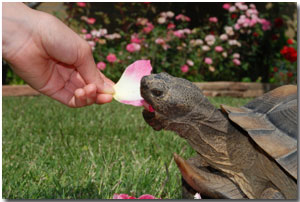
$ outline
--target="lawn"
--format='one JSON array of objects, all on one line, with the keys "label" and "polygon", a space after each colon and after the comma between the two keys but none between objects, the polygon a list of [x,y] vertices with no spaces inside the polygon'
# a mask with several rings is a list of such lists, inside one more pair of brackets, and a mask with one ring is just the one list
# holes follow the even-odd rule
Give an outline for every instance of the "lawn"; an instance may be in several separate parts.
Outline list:
[{"label": "lawn", "polygon": [[[2,97],[2,188],[3,198],[8,199],[110,199],[114,193],[124,193],[136,196],[148,193],[166,199],[181,199],[181,177],[172,156],[174,151],[186,158],[195,154],[186,141],[174,133],[163,131],[157,132],[145,123],[142,117],[142,109],[114,102],[101,106],[97,105],[76,109],[69,108],[44,96],[37,96],[33,97]],[[223,103],[234,106],[240,106],[246,103],[251,99],[223,98],[209,98],[216,105]]]}]

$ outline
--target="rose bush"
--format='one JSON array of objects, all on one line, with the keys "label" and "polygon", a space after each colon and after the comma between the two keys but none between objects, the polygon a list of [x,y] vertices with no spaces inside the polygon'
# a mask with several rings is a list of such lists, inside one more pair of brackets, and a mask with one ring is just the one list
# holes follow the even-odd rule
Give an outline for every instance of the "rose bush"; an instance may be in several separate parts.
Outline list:
[{"label": "rose bush", "polygon": [[[142,16],[132,19],[132,24],[129,32],[108,33],[106,29],[102,27],[97,27],[95,24],[91,25],[89,18],[85,16],[81,18],[84,23],[84,30],[81,34],[89,43],[93,50],[97,62],[101,62],[103,69],[99,68],[109,77],[114,80],[118,79],[126,66],[135,61],[141,59],[150,59],[153,67],[153,73],[164,71],[176,76],[186,78],[192,81],[213,81],[218,80],[241,81],[259,81],[280,83],[289,82],[296,82],[292,79],[287,80],[283,78],[278,80],[271,67],[279,61],[286,59],[290,62],[296,60],[297,53],[296,46],[283,49],[284,54],[276,55],[276,51],[280,51],[278,47],[274,49],[273,41],[269,40],[269,36],[273,35],[283,22],[278,18],[272,22],[266,16],[257,10],[255,4],[249,3],[238,3],[230,3],[220,4],[224,10],[224,19],[220,20],[214,16],[208,17],[204,26],[190,28],[189,25],[191,18],[185,14],[168,11],[159,13],[151,20]],[[287,74],[295,79],[296,64],[290,64],[290,68],[285,65],[280,67],[284,69],[294,69],[292,73]],[[296,40],[292,39],[287,45],[296,44]],[[115,57],[110,60],[112,53]],[[281,34],[283,39],[285,34]],[[273,51],[269,51],[272,47]]]},{"label": "rose bush", "polygon": [[[297,61],[297,44],[296,35],[292,40],[285,36],[286,26],[286,20],[278,15],[278,9],[284,9],[284,4],[278,3],[266,12],[260,12],[253,3],[222,3],[216,4],[224,11],[222,15],[216,16],[207,16],[201,25],[191,27],[190,24],[193,19],[187,14],[166,11],[155,13],[155,6],[151,3],[126,3],[129,7],[135,5],[135,14],[124,8],[124,3],[115,3],[114,5],[120,13],[121,18],[109,19],[108,15],[102,12],[92,12],[90,3],[69,3],[68,15],[64,21],[75,26],[79,33],[91,46],[98,69],[113,81],[117,81],[126,67],[137,60],[150,60],[154,73],[165,71],[175,76],[182,77],[194,81],[215,81],[219,80],[236,81],[252,81],[278,83],[296,83]],[[119,25],[112,31],[104,26],[114,20]],[[149,11],[155,17],[148,18]]]}]

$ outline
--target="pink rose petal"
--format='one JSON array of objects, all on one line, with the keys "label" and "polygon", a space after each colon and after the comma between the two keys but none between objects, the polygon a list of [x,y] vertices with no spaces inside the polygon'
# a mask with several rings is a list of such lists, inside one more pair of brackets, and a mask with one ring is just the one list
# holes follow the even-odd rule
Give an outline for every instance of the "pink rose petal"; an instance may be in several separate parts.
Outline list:
[{"label": "pink rose petal", "polygon": [[135,197],[127,195],[128,194],[114,194],[113,197],[113,199],[137,199]]},{"label": "pink rose petal", "polygon": [[141,195],[138,199],[158,199],[153,196],[149,194],[143,194],[145,195]]},{"label": "pink rose petal", "polygon": [[118,101],[122,103],[131,105],[136,106],[143,106],[143,99],[140,94],[140,83],[143,76],[150,75],[152,70],[152,67],[150,63],[150,60],[139,60],[128,66],[122,75],[119,81],[114,85],[115,93],[114,98]]},{"label": "pink rose petal", "polygon": [[143,106],[143,100],[132,100],[134,101],[128,100],[121,100],[118,102],[122,102],[121,103],[135,106]]}]

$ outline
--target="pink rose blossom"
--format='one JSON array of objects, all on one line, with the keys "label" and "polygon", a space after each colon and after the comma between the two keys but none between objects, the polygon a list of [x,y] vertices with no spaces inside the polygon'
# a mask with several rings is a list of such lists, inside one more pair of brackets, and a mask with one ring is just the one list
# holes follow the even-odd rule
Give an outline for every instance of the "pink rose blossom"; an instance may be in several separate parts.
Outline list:
[{"label": "pink rose blossom", "polygon": [[136,52],[140,50],[141,48],[140,44],[135,43],[131,43],[127,45],[126,48],[127,51],[133,53],[131,52]]},{"label": "pink rose blossom", "polygon": [[241,63],[239,59],[236,58],[232,60],[234,64],[234,65],[239,66]]},{"label": "pink rose blossom", "polygon": [[157,38],[155,41],[156,44],[160,44],[164,50],[168,50],[167,49],[171,47],[167,44],[166,45],[166,41],[165,40],[161,38]]},{"label": "pink rose blossom", "polygon": [[234,35],[234,33],[233,28],[229,26],[225,26],[224,28],[227,35],[228,34],[230,36]]},{"label": "pink rose blossom", "polygon": [[167,18],[167,13],[165,12],[161,12],[160,15],[162,17]]},{"label": "pink rose blossom", "polygon": [[96,19],[94,18],[88,18],[86,22],[89,24],[94,24],[96,21]]},{"label": "pink rose blossom", "polygon": [[117,60],[117,58],[115,54],[111,53],[109,54],[108,54],[106,58],[108,62],[113,63]]},{"label": "pink rose blossom", "polygon": [[203,44],[203,40],[202,39],[198,39],[194,40],[196,39],[191,39],[190,42],[191,45],[194,46],[202,45]]},{"label": "pink rose blossom", "polygon": [[270,21],[269,21],[265,19],[261,19],[260,22],[262,25],[262,29],[265,31],[271,29],[271,25]]},{"label": "pink rose blossom", "polygon": [[248,6],[247,5],[243,5],[238,8],[243,11],[244,11],[248,9]]},{"label": "pink rose blossom", "polygon": [[202,50],[205,51],[209,51],[210,49],[210,47],[206,45],[204,45],[203,47],[202,45]]},{"label": "pink rose blossom", "polygon": [[81,7],[85,7],[86,5],[86,3],[82,2],[77,2],[77,4],[76,2],[77,6]]},{"label": "pink rose blossom", "polygon": [[240,7],[244,5],[242,2],[237,2],[236,1],[235,6],[240,9]]},{"label": "pink rose blossom", "polygon": [[229,37],[225,34],[221,34],[223,35],[220,35],[220,39],[223,41],[227,40],[228,38]]},{"label": "pink rose blossom", "polygon": [[114,34],[109,34],[105,35],[105,38],[110,40],[119,39],[121,38],[121,35],[117,33],[112,33]]},{"label": "pink rose blossom", "polygon": [[206,36],[205,39],[206,43],[210,46],[214,44],[215,42],[215,36],[210,34]]},{"label": "pink rose blossom", "polygon": [[218,22],[218,18],[216,17],[210,17],[209,20],[209,22],[216,23]]},{"label": "pink rose blossom", "polygon": [[174,29],[176,27],[175,24],[171,23],[169,23],[167,27],[167,29]]},{"label": "pink rose blossom", "polygon": [[104,71],[106,67],[106,63],[105,63],[101,61],[102,62],[98,62],[97,64],[97,68],[103,71],[103,69]]},{"label": "pink rose blossom", "polygon": [[222,52],[223,51],[223,47],[221,46],[216,46],[215,49],[216,52]]},{"label": "pink rose blossom", "polygon": [[88,33],[89,34],[84,35],[84,38],[87,39],[91,39],[92,37],[92,35]]},{"label": "pink rose blossom", "polygon": [[88,41],[88,43],[91,47],[95,47],[96,43],[93,41]]},{"label": "pink rose blossom", "polygon": [[103,28],[105,29],[99,29],[98,33],[99,32],[98,36],[99,34],[99,37],[104,36],[106,35],[108,31],[106,30],[108,29]]},{"label": "pink rose blossom", "polygon": [[131,42],[134,43],[140,44],[141,43],[141,39],[137,38],[133,38],[132,37]]},{"label": "pink rose blossom", "polygon": [[159,17],[157,21],[159,24],[163,24],[166,23],[167,20],[166,17]]},{"label": "pink rose blossom", "polygon": [[252,21],[248,18],[245,18],[244,22],[242,26],[244,27],[248,27],[250,25],[250,21]]},{"label": "pink rose blossom", "polygon": [[167,17],[172,18],[174,17],[174,12],[170,11],[169,11],[166,13]]},{"label": "pink rose blossom", "polygon": [[188,65],[184,64],[186,65],[181,66],[181,70],[184,74],[185,73],[189,71],[189,69]]},{"label": "pink rose blossom", "polygon": [[189,58],[186,62],[189,66],[193,66],[194,64],[195,63],[191,60]]},{"label": "pink rose blossom", "polygon": [[179,14],[174,18],[177,20],[179,20],[184,19],[184,15],[183,14]]},{"label": "pink rose blossom", "polygon": [[256,8],[255,4],[251,4],[249,5],[251,9],[252,8],[255,9]]},{"label": "pink rose blossom", "polygon": [[255,25],[258,21],[256,20],[258,19],[252,18],[249,23],[250,28],[251,27],[255,26]]},{"label": "pink rose blossom", "polygon": [[228,3],[224,3],[226,4],[223,4],[223,9],[227,10],[232,6]]},{"label": "pink rose blossom", "polygon": [[81,32],[83,33],[87,33],[87,30],[86,29],[82,29]]},{"label": "pink rose blossom", "polygon": [[184,28],[186,29],[183,29],[183,32],[186,34],[191,34],[192,31],[188,28]]},{"label": "pink rose blossom", "polygon": [[239,30],[241,28],[240,25],[241,24],[235,24],[234,27],[235,30]]},{"label": "pink rose blossom", "polygon": [[164,44],[166,42],[161,38],[157,38],[155,41],[156,44]]},{"label": "pink rose blossom", "polygon": [[154,29],[154,25],[151,23],[146,23],[146,27],[143,28],[143,31],[148,34],[149,33]]},{"label": "pink rose blossom", "polygon": [[163,49],[166,50],[170,48],[171,47],[167,44],[162,44]]},{"label": "pink rose blossom", "polygon": [[234,53],[233,56],[233,58],[238,58],[236,59],[240,58],[240,54],[238,53]]},{"label": "pink rose blossom", "polygon": [[228,55],[227,52],[222,52],[222,56],[225,58],[227,58]]},{"label": "pink rose blossom", "polygon": [[183,38],[184,36],[184,32],[181,30],[177,30],[173,32],[174,35],[179,38]]},{"label": "pink rose blossom", "polygon": [[236,11],[236,7],[235,6],[231,6],[228,10],[230,11],[228,12],[235,12]]},{"label": "pink rose blossom", "polygon": [[248,9],[247,11],[246,9],[246,14],[248,17],[252,17],[253,19],[254,15],[256,18],[258,14],[258,11],[255,9]]},{"label": "pink rose blossom", "polygon": [[133,34],[131,37],[131,42],[134,43],[140,44],[142,41],[143,40],[139,38],[137,34]]},{"label": "pink rose blossom", "polygon": [[92,34],[92,36],[96,37],[100,37],[100,33],[96,30],[92,30],[90,33]]},{"label": "pink rose blossom", "polygon": [[237,45],[235,46],[241,47],[241,43],[238,41],[234,39],[232,40],[228,40],[228,44],[231,46]]},{"label": "pink rose blossom", "polygon": [[177,20],[185,21],[189,22],[190,20],[190,18],[189,17],[182,14],[178,14],[175,18]]},{"label": "pink rose blossom", "polygon": [[148,23],[148,19],[146,18],[138,18],[137,21],[137,23],[135,24],[144,26]]},{"label": "pink rose blossom", "polygon": [[204,61],[205,63],[210,65],[211,63],[212,65],[213,61],[211,58],[207,57],[204,59]]},{"label": "pink rose blossom", "polygon": [[208,71],[214,72],[215,71],[215,67],[211,66],[210,65],[208,69],[210,70]]}]

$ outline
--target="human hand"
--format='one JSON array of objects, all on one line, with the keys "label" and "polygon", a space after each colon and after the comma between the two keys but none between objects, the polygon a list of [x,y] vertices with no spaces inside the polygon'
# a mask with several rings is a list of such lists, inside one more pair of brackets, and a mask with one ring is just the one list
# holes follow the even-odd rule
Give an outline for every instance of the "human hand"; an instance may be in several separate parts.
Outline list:
[{"label": "human hand", "polygon": [[2,30],[3,40],[2,48],[3,56],[12,66],[13,70],[31,86],[40,92],[71,107],[80,107],[96,103],[101,104],[111,102],[114,91],[112,87],[114,83],[103,75],[97,68],[93,58],[91,49],[87,42],[82,39],[78,35],[56,18],[48,14],[30,9],[22,3],[3,3],[3,14],[2,18],[3,28]]}]

